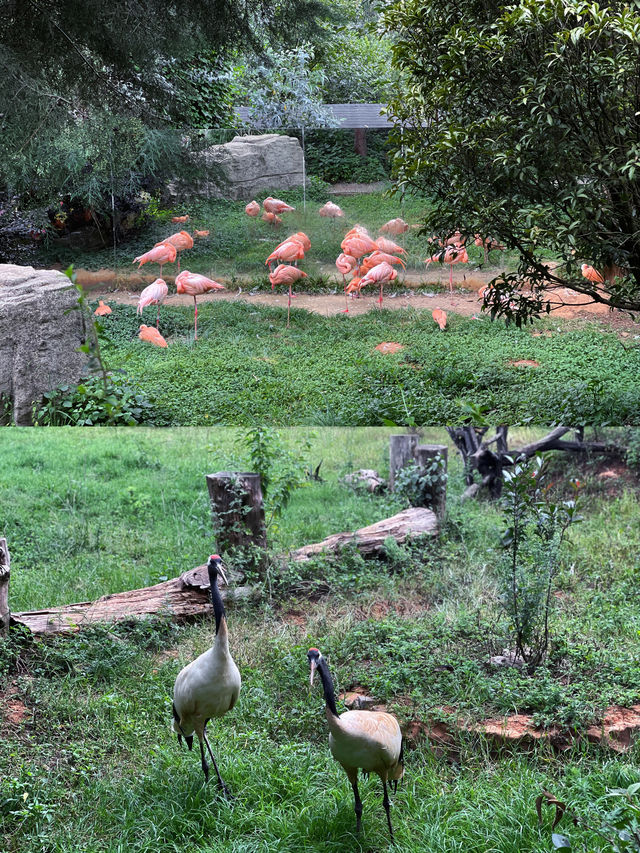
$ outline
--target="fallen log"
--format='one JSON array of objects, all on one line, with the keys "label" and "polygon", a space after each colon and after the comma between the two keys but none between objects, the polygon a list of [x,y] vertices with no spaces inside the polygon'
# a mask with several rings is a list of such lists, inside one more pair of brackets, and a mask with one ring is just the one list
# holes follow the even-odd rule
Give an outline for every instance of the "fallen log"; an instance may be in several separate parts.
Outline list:
[{"label": "fallen log", "polygon": [[304,546],[291,552],[289,559],[294,562],[303,562],[318,554],[329,552],[337,553],[346,546],[354,544],[364,557],[372,557],[384,550],[384,540],[391,536],[400,544],[422,535],[437,536],[439,531],[437,518],[434,512],[426,508],[412,507],[393,516],[352,532],[345,532],[332,535],[320,542]]},{"label": "fallen log", "polygon": [[[212,612],[208,590],[209,584],[206,564],[184,572],[180,576],[152,586],[103,596],[95,601],[75,603],[38,611],[11,613],[11,625],[23,625],[35,634],[73,633],[88,625],[99,622],[106,623],[166,614],[176,621],[186,621]],[[243,599],[251,593],[249,587],[236,587],[232,590],[221,588],[221,595],[225,601]]]}]

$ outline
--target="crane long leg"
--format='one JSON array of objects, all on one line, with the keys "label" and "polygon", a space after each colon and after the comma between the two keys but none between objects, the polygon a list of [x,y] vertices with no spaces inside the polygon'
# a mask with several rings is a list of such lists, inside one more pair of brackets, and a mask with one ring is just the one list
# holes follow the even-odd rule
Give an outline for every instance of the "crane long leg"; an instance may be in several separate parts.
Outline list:
[{"label": "crane long leg", "polygon": [[359,793],[357,781],[357,770],[351,781],[355,801],[354,808],[356,816],[356,831],[358,834],[361,830],[361,819],[363,808]]},{"label": "crane long leg", "polygon": [[225,796],[230,797],[230,792],[228,788],[222,779],[214,756],[211,749],[206,733],[203,733],[203,737],[207,747],[207,749],[212,760],[217,776],[218,780],[218,784]]},{"label": "crane long leg", "polygon": [[390,814],[390,804],[387,787],[387,783],[385,779],[383,779],[383,804],[386,812],[389,830],[392,842],[394,837]]},{"label": "crane long leg", "polygon": [[195,318],[195,325],[194,340],[197,340],[197,300],[195,294],[194,296]]},{"label": "crane long leg", "polygon": [[205,757],[203,739],[199,737],[199,741],[201,756],[201,761],[202,767],[205,777],[205,781],[208,782],[209,778],[209,767]]}]

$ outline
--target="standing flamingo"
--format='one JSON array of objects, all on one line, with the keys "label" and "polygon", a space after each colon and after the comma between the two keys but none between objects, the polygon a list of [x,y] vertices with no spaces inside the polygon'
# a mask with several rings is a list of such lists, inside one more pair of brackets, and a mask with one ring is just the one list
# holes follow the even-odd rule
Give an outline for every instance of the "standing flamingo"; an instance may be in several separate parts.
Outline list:
[{"label": "standing flamingo", "polygon": [[378,302],[381,309],[383,298],[383,286],[384,284],[397,278],[397,273],[389,263],[382,262],[369,271],[366,275],[362,277],[360,284],[360,288],[368,284],[379,284],[380,290]]},{"label": "standing flamingo", "polygon": [[296,262],[304,258],[305,252],[301,243],[294,239],[288,239],[279,245],[266,259],[265,263],[271,270],[271,262],[274,261],[280,262],[284,261],[291,262]]},{"label": "standing flamingo", "polygon": [[380,251],[385,253],[394,255],[407,254],[404,248],[388,238],[380,237],[375,241]]},{"label": "standing flamingo", "polygon": [[133,264],[139,262],[139,268],[144,264],[150,262],[158,263],[160,266],[160,277],[162,277],[162,268],[165,263],[172,263],[176,261],[176,247],[169,243],[162,242],[156,245],[152,249],[140,256],[134,258]]},{"label": "standing flamingo", "polygon": [[439,252],[433,255],[425,260],[427,266],[432,262],[448,263],[450,267],[450,279],[449,283],[451,296],[453,294],[452,271],[452,266],[457,263],[467,263],[469,260],[466,248],[454,245],[449,245]]},{"label": "standing flamingo", "polygon": [[279,264],[274,271],[269,274],[269,279],[273,289],[276,284],[284,284],[288,285],[288,303],[287,328],[289,328],[290,322],[290,309],[292,297],[292,283],[304,277],[308,277],[306,273],[296,267],[285,264]]},{"label": "standing flamingo", "polygon": [[581,271],[583,276],[588,280],[594,283],[604,283],[604,279],[603,275],[592,266],[585,263],[583,263],[581,267]]},{"label": "standing flamingo", "polygon": [[224,286],[202,275],[183,270],[176,278],[177,293],[187,294],[193,297],[194,301],[195,315],[195,321],[194,340],[197,340],[197,296],[213,290],[223,290]]},{"label": "standing flamingo", "polygon": [[[378,248],[375,242],[369,237],[362,233],[349,233],[343,240],[341,244],[341,248],[345,254],[352,256],[357,261],[365,255],[377,250]],[[360,265],[356,264],[356,272]]]},{"label": "standing flamingo", "polygon": [[399,265],[406,269],[406,266],[402,259],[393,255],[384,252],[376,251],[364,258],[361,264],[361,272],[365,274],[379,264],[385,262],[391,265]]},{"label": "standing flamingo", "polygon": [[178,273],[180,273],[180,254],[183,250],[193,248],[194,240],[188,232],[183,230],[171,235],[155,245],[158,246],[163,244],[170,244],[174,246],[177,253]]},{"label": "standing flamingo", "polygon": [[159,307],[164,301],[168,294],[168,288],[166,282],[161,278],[157,278],[153,283],[144,288],[140,295],[137,308],[137,313],[142,314],[144,307],[155,304],[157,307],[157,318],[156,329],[159,329]]},{"label": "standing flamingo", "polygon": [[482,247],[484,251],[484,264],[488,264],[489,252],[492,250],[504,251],[506,247],[490,237],[484,238],[479,234],[474,234],[474,244],[479,247]]}]

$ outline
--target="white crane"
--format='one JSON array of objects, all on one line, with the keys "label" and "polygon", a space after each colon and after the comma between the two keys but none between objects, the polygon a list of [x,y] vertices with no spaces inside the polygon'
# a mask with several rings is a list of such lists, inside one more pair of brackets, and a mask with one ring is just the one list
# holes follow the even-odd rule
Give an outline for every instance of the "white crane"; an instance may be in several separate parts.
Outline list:
[{"label": "white crane", "polygon": [[205,744],[213,762],[220,788],[225,795],[229,795],[228,789],[221,777],[205,731],[208,719],[221,717],[235,706],[240,691],[241,679],[239,671],[229,652],[228,631],[224,607],[217,583],[218,574],[227,582],[220,555],[214,554],[209,557],[207,566],[210,584],[210,592],[215,617],[216,633],[213,646],[183,668],[176,678],[173,701],[173,731],[177,733],[179,743],[185,738],[188,748],[192,749],[194,731],[199,740],[202,767],[207,782],[209,777],[209,769],[204,750]]},{"label": "white crane", "polygon": [[345,770],[353,789],[358,833],[361,827],[362,803],[359,794],[357,781],[358,769],[366,773],[376,773],[383,782],[383,802],[386,813],[390,835],[393,839],[387,783],[395,783],[395,788],[404,771],[402,734],[397,719],[389,713],[352,710],[339,715],[336,708],[334,686],[326,661],[318,649],[312,647],[307,654],[310,666],[310,682],[312,686],[315,672],[319,673],[323,685],[326,704],[326,715],[329,727],[329,744],[332,755]]}]

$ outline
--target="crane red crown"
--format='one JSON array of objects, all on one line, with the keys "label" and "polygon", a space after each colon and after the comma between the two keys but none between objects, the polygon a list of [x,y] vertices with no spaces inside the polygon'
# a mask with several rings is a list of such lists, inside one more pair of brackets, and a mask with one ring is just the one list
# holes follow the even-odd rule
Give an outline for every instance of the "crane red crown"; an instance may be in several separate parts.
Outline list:
[{"label": "crane red crown", "polygon": [[211,560],[221,560],[221,557],[217,554],[213,554],[208,558]]},{"label": "crane red crown", "polygon": [[319,649],[315,648],[316,647],[312,647],[308,650],[311,652],[318,652],[319,654]]}]

